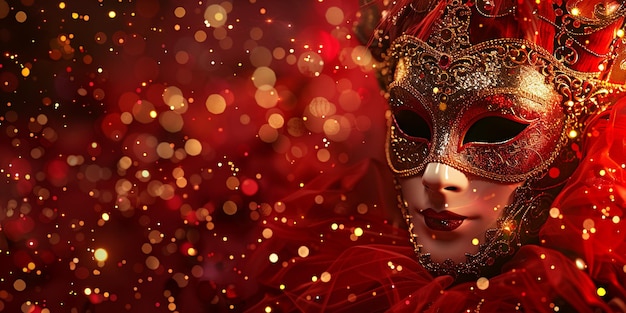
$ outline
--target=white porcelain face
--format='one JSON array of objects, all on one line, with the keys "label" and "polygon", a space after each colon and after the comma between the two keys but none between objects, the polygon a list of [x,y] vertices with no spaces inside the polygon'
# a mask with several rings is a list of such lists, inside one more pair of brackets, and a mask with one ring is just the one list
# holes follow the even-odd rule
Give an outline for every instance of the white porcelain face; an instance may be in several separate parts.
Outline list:
[{"label": "white porcelain face", "polygon": [[505,207],[512,202],[514,190],[523,183],[506,183],[490,181],[476,177],[469,176],[453,167],[439,163],[428,163],[422,175],[414,176],[400,179],[402,194],[408,205],[408,210],[411,215],[418,244],[422,245],[421,254],[431,254],[431,260],[435,262],[442,262],[448,259],[458,263],[466,261],[466,254],[476,254],[479,249],[479,245],[485,242],[486,230],[496,228],[498,218],[502,216]]}]

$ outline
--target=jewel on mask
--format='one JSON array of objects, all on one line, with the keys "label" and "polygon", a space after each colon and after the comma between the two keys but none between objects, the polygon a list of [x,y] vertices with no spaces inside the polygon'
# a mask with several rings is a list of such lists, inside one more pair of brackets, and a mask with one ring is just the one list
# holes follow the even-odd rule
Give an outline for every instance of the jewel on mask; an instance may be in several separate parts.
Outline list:
[{"label": "jewel on mask", "polygon": [[450,63],[450,57],[447,55],[442,55],[439,60],[439,62],[438,64],[440,68],[445,69],[449,67]]}]

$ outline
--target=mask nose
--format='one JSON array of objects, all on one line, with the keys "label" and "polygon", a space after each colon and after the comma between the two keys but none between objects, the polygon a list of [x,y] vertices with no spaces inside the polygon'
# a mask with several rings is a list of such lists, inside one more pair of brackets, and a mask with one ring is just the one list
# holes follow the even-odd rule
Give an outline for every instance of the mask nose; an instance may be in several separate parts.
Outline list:
[{"label": "mask nose", "polygon": [[466,175],[462,172],[450,166],[439,163],[428,163],[422,177],[422,182],[426,189],[430,191],[442,194],[451,194],[464,192],[469,187],[469,181]]}]

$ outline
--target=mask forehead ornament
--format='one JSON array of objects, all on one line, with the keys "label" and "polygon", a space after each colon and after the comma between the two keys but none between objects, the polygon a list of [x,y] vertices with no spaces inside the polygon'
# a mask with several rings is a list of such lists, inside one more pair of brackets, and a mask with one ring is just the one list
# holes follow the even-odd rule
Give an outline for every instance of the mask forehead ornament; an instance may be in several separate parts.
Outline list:
[{"label": "mask forehead ornament", "polygon": [[[407,16],[421,10],[441,10],[425,41],[413,35],[399,34],[390,40],[384,31],[377,32],[379,48],[386,47],[381,79],[388,92],[392,119],[389,124],[387,147],[387,163],[398,179],[419,175],[430,162],[446,164],[475,177],[502,183],[524,183],[515,191],[512,203],[505,208],[496,228],[488,230],[477,254],[466,254],[466,262],[433,262],[429,254],[423,252],[413,228],[412,217],[398,184],[398,203],[408,223],[416,253],[423,266],[436,275],[448,274],[458,277],[474,277],[484,274],[484,269],[512,255],[520,245],[533,241],[547,216],[547,212],[554,195],[580,156],[575,150],[589,120],[606,110],[622,90],[622,85],[608,83],[607,68],[619,60],[617,50],[612,48],[604,54],[596,53],[575,38],[603,29],[621,19],[626,11],[622,2],[612,5],[598,4],[588,16],[576,14],[576,7],[570,2],[555,11],[556,21],[535,13],[536,20],[555,26],[556,32],[552,54],[545,48],[526,39],[512,38],[495,38],[472,44],[470,34],[472,16],[496,18],[515,14],[516,7],[501,5],[495,14],[490,0],[467,4],[460,0],[448,0],[443,6],[435,1],[415,1],[398,10],[387,21],[400,25]],[[470,141],[468,132],[476,120],[495,115],[502,116],[521,127],[512,137],[491,142]],[[602,59],[598,72],[576,71],[572,65],[580,60],[580,51]],[[618,33],[610,47],[622,39]],[[552,178],[553,169],[563,174]],[[419,122],[423,127],[414,127]]]}]

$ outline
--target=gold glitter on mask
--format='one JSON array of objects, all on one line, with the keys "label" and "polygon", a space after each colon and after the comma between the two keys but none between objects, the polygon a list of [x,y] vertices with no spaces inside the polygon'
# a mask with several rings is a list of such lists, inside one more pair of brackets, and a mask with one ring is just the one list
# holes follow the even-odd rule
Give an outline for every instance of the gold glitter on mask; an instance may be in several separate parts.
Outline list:
[{"label": "gold glitter on mask", "polygon": [[[395,67],[393,82],[389,85],[390,101],[394,120],[390,123],[387,150],[389,164],[395,174],[403,177],[419,174],[430,161],[447,164],[471,174],[497,181],[520,182],[536,176],[547,169],[557,156],[571,129],[583,127],[580,117],[593,111],[602,111],[605,107],[596,100],[607,92],[601,82],[593,80],[590,74],[578,73],[563,66],[541,47],[520,39],[501,39],[484,42],[450,54],[439,51],[417,38],[406,35],[397,39],[392,46],[390,65]],[[421,123],[430,130],[430,137],[412,134],[413,123]],[[500,124],[491,122],[491,129],[480,129],[488,126],[474,126],[487,117],[504,119]],[[483,132],[506,132],[509,136],[498,137],[474,135],[472,131]],[[399,117],[403,114],[420,116],[411,123],[409,117]],[[508,131],[499,129],[497,125],[514,130]],[[407,110],[414,113],[405,114]]]}]

